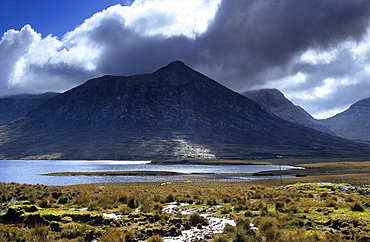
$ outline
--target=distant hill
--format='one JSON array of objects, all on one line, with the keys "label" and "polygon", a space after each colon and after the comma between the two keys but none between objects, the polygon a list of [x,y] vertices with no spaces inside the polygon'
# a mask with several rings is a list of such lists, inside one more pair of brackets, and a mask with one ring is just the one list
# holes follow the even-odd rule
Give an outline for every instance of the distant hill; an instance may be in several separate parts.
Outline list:
[{"label": "distant hill", "polygon": [[188,67],[182,62],[176,61],[150,74],[121,77],[117,76],[105,76],[90,80],[83,84],[51,99],[33,109],[21,118],[5,126],[0,127],[0,158],[5,159],[37,158],[70,159],[115,159],[119,160],[156,159],[177,159],[192,158],[205,159],[209,158],[234,159],[276,158],[278,154],[287,158],[370,157],[370,145],[336,137],[296,124],[284,120],[273,115],[260,105],[246,97],[230,90],[211,79]]},{"label": "distant hill", "polygon": [[299,106],[295,105],[289,100],[285,97],[283,93],[276,89],[261,89],[257,90],[250,90],[241,94],[247,97],[261,105],[265,107],[272,113],[277,116],[286,120],[306,126],[329,134],[335,135],[335,133],[323,125],[321,124],[308,113],[303,109]]},{"label": "distant hill", "polygon": [[363,140],[370,141],[370,98],[366,98],[359,101],[350,106],[347,110],[332,117],[324,120],[320,120],[320,124],[321,123],[330,129],[334,132],[339,136],[356,140]]},{"label": "distant hill", "polygon": [[29,94],[25,94],[9,96],[0,98],[0,126],[5,125],[18,118],[24,115],[29,111],[44,102],[59,94],[57,93],[50,92],[42,94],[35,95]]}]

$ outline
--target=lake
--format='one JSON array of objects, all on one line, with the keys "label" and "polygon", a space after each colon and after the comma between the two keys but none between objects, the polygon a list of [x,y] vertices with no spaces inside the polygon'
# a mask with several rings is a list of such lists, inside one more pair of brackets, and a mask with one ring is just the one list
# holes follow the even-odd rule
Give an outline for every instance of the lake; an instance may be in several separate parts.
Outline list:
[{"label": "lake", "polygon": [[[240,181],[272,178],[271,176],[267,177],[258,177],[240,174],[237,173],[253,173],[261,171],[278,170],[281,167],[271,165],[207,165],[169,164],[163,165],[153,164],[149,164],[149,161],[95,161],[49,160],[29,160],[25,161],[13,160],[0,160],[0,182],[8,183],[13,182],[24,184],[65,185],[69,185],[93,183],[124,182],[156,182],[179,181]],[[56,172],[95,172],[98,171],[171,171],[183,173],[185,175],[165,176],[44,176],[40,174]],[[293,169],[289,166],[281,166],[282,170]],[[226,173],[233,173],[231,175]]]}]

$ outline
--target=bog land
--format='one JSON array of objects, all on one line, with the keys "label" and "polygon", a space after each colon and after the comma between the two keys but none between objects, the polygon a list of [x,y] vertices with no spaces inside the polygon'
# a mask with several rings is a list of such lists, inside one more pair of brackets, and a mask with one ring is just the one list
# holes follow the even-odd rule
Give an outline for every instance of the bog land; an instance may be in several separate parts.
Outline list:
[{"label": "bog land", "polygon": [[[370,161],[350,160],[323,160],[319,163],[311,160],[296,160],[293,164],[306,169],[262,172],[257,174],[281,175],[281,179],[269,179],[246,182],[171,182],[131,183],[112,183],[59,186],[32,185],[11,183],[7,184],[0,183],[0,241],[176,241],[209,241],[370,241]],[[218,227],[211,221],[218,221]],[[231,222],[221,223],[221,219]]]}]

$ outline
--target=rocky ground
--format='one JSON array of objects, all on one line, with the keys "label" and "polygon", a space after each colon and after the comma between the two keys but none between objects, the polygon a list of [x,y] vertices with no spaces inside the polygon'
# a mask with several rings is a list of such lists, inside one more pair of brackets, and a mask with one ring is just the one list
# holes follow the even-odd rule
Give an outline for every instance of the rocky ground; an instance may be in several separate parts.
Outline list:
[{"label": "rocky ground", "polygon": [[317,182],[311,183],[292,181],[297,178],[284,179],[284,184],[280,185],[277,179],[274,186],[255,185],[260,181],[248,182],[209,182],[125,183],[103,184],[92,184],[60,187],[20,184],[0,184],[0,241],[335,241],[369,241],[370,227],[370,186],[366,185],[359,186],[355,185]]}]

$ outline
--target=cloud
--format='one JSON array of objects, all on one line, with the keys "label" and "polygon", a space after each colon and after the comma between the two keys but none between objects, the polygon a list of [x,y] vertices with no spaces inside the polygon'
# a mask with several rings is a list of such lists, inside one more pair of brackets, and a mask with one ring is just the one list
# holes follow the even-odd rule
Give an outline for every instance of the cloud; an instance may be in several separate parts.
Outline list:
[{"label": "cloud", "polygon": [[115,5],[95,14],[75,29],[65,34],[61,40],[50,35],[43,38],[29,25],[24,26],[20,31],[10,30],[5,33],[0,43],[1,71],[5,74],[0,77],[1,90],[0,95],[7,95],[17,93],[31,93],[49,91],[63,91],[83,82],[90,78],[105,74],[128,75],[151,72],[176,59],[189,59],[192,54],[194,39],[206,31],[209,21],[214,17],[220,1],[151,1],[137,0],[130,6]]},{"label": "cloud", "polygon": [[133,3],[130,8],[124,8],[126,19],[125,24],[137,33],[143,36],[161,36],[165,37],[180,36],[185,36],[193,39],[207,30],[209,20],[213,19],[216,11],[220,3],[218,0],[202,1],[168,1],[164,0],[158,1],[148,1],[140,0]]},{"label": "cloud", "polygon": [[223,1],[219,0],[199,1],[151,1],[137,0],[129,6],[115,5],[95,14],[59,39],[51,35],[43,37],[28,24],[18,31],[12,30],[7,31],[0,42],[0,70],[2,74],[0,78],[0,95],[28,92],[63,91],[82,83],[90,78],[106,74],[121,75],[128,75],[152,72],[174,60],[180,59],[189,65],[236,91],[266,87],[278,88],[290,99],[317,116],[329,110],[340,110],[359,99],[370,96],[369,88],[370,74],[369,64],[370,48],[370,1],[364,0],[343,1],[339,0],[281,1]]},{"label": "cloud", "polygon": [[328,110],[343,110],[359,99],[370,96],[369,87],[370,78],[368,71],[370,53],[369,48],[370,39],[369,35],[370,1],[223,1],[213,23],[207,32],[202,38],[203,43],[199,49],[202,57],[199,65],[205,65],[204,69],[213,77],[221,81],[226,85],[238,91],[261,88],[277,88],[284,92],[293,102],[300,105],[317,117],[323,117],[325,111],[328,116]]},{"label": "cloud", "polygon": [[44,92],[52,90],[65,90],[77,84],[81,84],[81,78],[91,77],[96,73],[92,70],[95,69],[92,62],[94,55],[94,50],[89,50],[84,46],[77,45],[68,47],[68,43],[61,42],[56,37],[48,36],[44,38],[33,30],[30,25],[26,25],[20,31],[10,30],[5,33],[0,43],[0,57],[2,61],[0,66],[2,75],[0,79],[1,90],[0,95],[7,95],[17,93],[35,93]]},{"label": "cloud", "polygon": [[[323,118],[334,115],[340,111],[347,109],[353,103],[361,99],[370,97],[370,33],[368,30],[367,33],[360,41],[348,40],[321,52],[316,49],[310,49],[303,53],[296,60],[291,62],[290,70],[292,74],[282,79],[272,80],[263,87],[273,86],[278,88],[283,91],[290,100],[303,107],[317,118]],[[304,81],[299,85],[295,85],[297,79],[297,75],[304,73]]]},{"label": "cloud", "polygon": [[[221,65],[217,62],[223,63],[221,71],[235,69],[228,84],[237,89],[242,88],[248,88],[252,85],[267,81],[266,76],[266,71],[274,71],[273,75],[278,75],[281,70],[286,75],[286,69],[297,55],[311,48],[323,50],[349,39],[360,40],[364,34],[369,24],[369,17],[370,3],[366,1],[247,1],[223,1],[218,13],[215,19],[204,37],[204,52],[211,54],[207,61],[212,63],[212,59],[219,59],[212,65]],[[247,78],[252,79],[247,82],[240,81]]]},{"label": "cloud", "polygon": [[27,52],[30,47],[34,41],[40,40],[42,38],[34,31],[33,31],[29,25],[25,25],[20,31],[10,30],[5,33],[2,38],[0,46],[0,71],[3,77],[7,79],[0,82],[1,91],[5,91],[12,86],[14,81],[12,78],[13,73],[16,69],[16,65],[20,60]]}]

